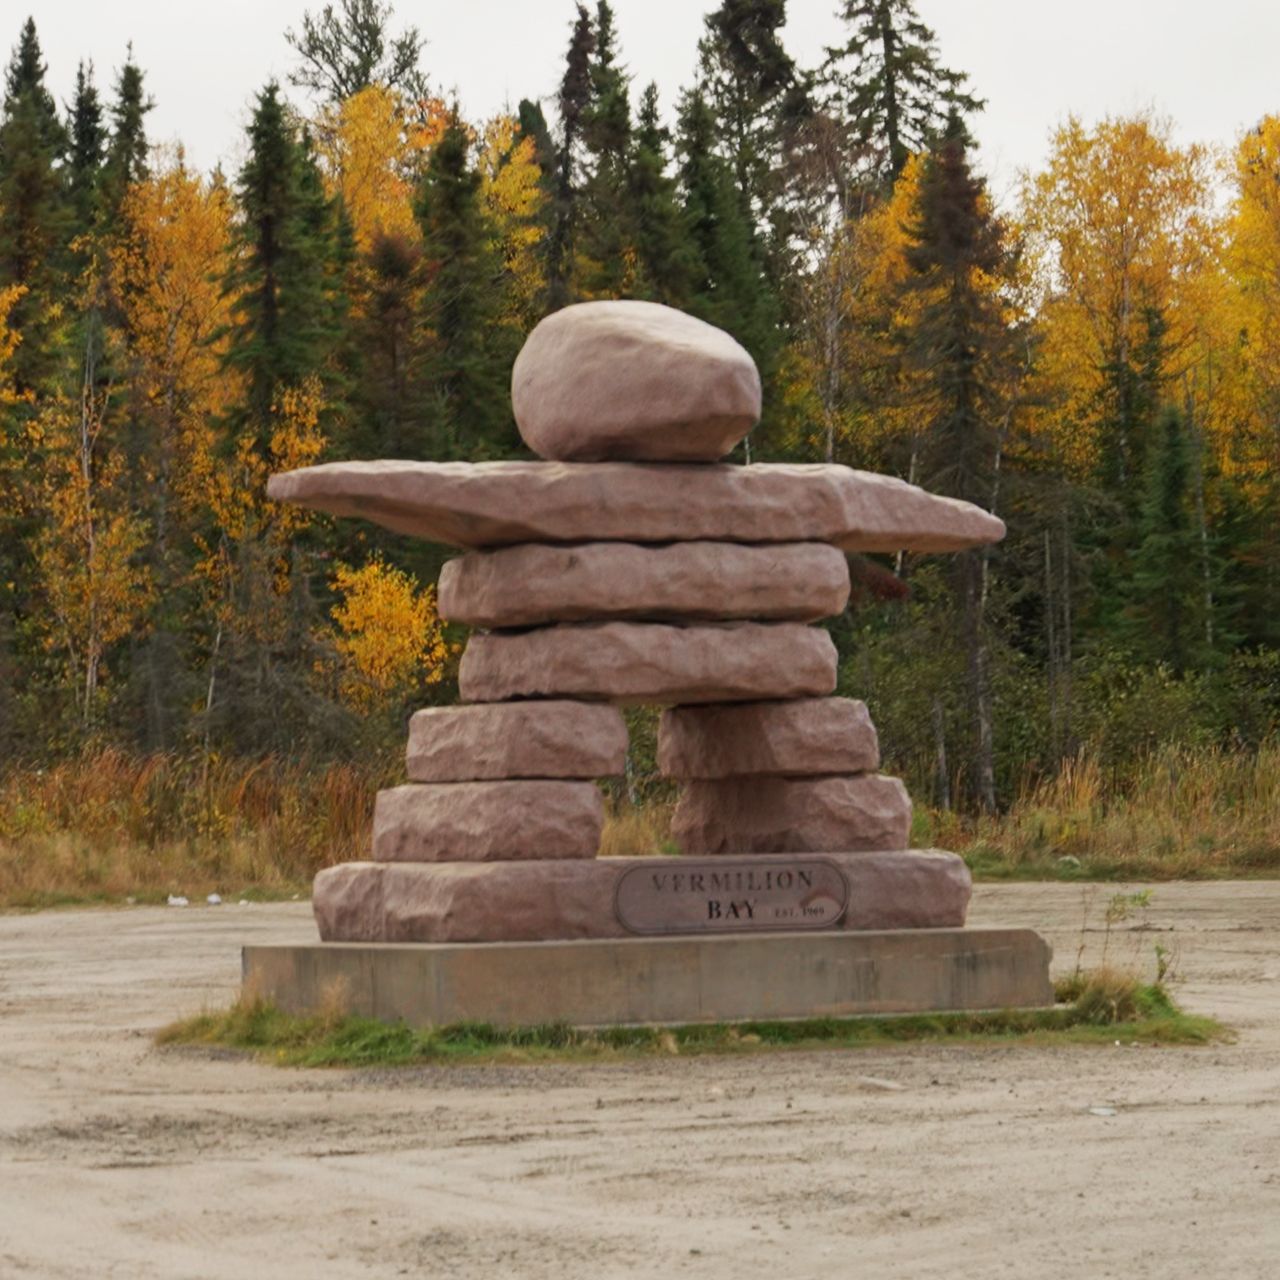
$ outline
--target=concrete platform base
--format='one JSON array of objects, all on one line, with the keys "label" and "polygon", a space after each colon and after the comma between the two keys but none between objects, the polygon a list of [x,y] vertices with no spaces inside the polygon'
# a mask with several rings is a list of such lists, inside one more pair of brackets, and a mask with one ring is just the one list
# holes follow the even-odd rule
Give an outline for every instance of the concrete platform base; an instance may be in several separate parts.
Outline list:
[{"label": "concrete platform base", "polygon": [[307,1011],[337,990],[351,1013],[419,1025],[476,1021],[508,1026],[565,1022],[576,1025],[668,1024],[1042,1006],[1053,1002],[1048,943],[1028,929],[956,929],[867,932],[824,932],[517,943],[445,944],[321,944],[298,946],[250,946],[243,949],[244,983],[289,1011]]}]

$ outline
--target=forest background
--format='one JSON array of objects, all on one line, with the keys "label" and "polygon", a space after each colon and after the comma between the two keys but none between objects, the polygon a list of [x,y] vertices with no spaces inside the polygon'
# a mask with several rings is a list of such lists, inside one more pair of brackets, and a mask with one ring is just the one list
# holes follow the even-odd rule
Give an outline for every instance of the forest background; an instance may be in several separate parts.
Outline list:
[{"label": "forest background", "polygon": [[[627,67],[608,0],[570,10],[561,84],[490,120],[471,120],[432,87],[421,35],[378,0],[338,0],[291,29],[294,73],[257,94],[238,171],[203,174],[148,140],[146,72],[129,55],[104,87],[84,62],[72,86],[49,86],[34,21],[16,33],[0,118],[0,902],[222,885],[288,886],[361,848],[374,789],[397,773],[407,714],[453,697],[462,633],[438,620],[432,583],[446,552],[355,522],[330,522],[265,500],[268,474],[330,458],[488,459],[526,456],[510,415],[509,367],[527,331],[547,312],[584,298],[643,297],[686,309],[730,331],[753,353],[765,381],[764,419],[734,460],[834,461],[893,474],[998,511],[1011,530],[1001,546],[952,558],[859,558],[851,607],[829,625],[840,651],[840,691],[872,705],[888,770],[904,775],[918,803],[915,838],[960,847],[978,871],[1044,874],[1265,872],[1280,866],[1280,481],[1280,117],[1264,116],[1229,148],[1175,143],[1171,123],[1150,113],[1061,124],[1045,163],[998,209],[976,167],[968,127],[983,102],[906,0],[845,0],[842,44],[810,67],[787,53],[784,0],[726,0],[706,16],[695,79],[668,116]],[[666,794],[652,763],[653,715],[635,712],[629,777],[615,789],[607,852],[661,848]]]}]

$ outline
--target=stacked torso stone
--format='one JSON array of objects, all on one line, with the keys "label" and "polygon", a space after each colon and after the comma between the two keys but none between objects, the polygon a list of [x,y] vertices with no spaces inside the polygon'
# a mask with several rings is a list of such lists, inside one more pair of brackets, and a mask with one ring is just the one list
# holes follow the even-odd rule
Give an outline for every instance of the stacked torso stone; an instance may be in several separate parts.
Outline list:
[{"label": "stacked torso stone", "polygon": [[962,924],[970,880],[959,858],[935,851],[907,850],[911,811],[903,784],[880,774],[876,733],[863,703],[835,697],[837,651],[818,621],[845,609],[851,588],[845,552],[957,550],[1000,538],[1002,522],[967,504],[935,497],[902,482],[834,466],[744,466],[721,462],[760,417],[760,380],[750,356],[727,334],[664,306],[622,302],[584,304],[555,313],[533,331],[513,369],[512,404],[523,438],[544,461],[482,464],[333,463],[273,478],[271,495],[468,549],[444,567],[438,592],[441,616],[475,628],[462,657],[458,686],[465,706],[419,712],[411,725],[407,784],[378,795],[372,861],[322,871],[313,897],[323,937],[347,940],[455,941],[618,936],[628,930],[613,901],[628,860],[596,858],[604,811],[593,780],[622,772],[628,745],[619,705],[660,704],[659,767],[682,785],[672,833],[684,855],[820,855],[839,869],[849,900],[835,928],[922,927]]}]

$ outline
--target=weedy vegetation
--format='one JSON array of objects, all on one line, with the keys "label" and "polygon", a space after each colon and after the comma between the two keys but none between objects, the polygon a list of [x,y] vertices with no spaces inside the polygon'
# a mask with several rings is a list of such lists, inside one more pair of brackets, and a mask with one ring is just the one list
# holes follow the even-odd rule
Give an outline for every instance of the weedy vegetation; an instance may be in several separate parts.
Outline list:
[{"label": "weedy vegetation", "polygon": [[906,1043],[1003,1043],[1027,1045],[1203,1045],[1229,1038],[1230,1032],[1216,1020],[1182,1012],[1165,987],[1113,969],[1076,974],[1058,984],[1056,1005],[1045,1009],[651,1027],[576,1028],[563,1024],[507,1028],[476,1023],[420,1028],[349,1016],[337,994],[311,1015],[290,1014],[250,991],[225,1011],[204,1013],[164,1028],[156,1038],[160,1045],[232,1049],[286,1066],[366,1068],[431,1064],[584,1061],[804,1050],[874,1048]]}]

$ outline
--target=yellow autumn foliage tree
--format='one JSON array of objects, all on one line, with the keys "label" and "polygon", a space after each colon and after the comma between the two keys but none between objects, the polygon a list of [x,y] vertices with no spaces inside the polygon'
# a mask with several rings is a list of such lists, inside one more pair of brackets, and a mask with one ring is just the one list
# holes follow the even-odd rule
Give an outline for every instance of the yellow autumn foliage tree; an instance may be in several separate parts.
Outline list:
[{"label": "yellow autumn foliage tree", "polygon": [[217,440],[216,422],[235,400],[239,382],[224,366],[231,303],[221,283],[230,250],[232,198],[224,183],[207,180],[187,169],[181,152],[128,189],[122,207],[123,231],[110,250],[110,280],[129,335],[140,396],[153,423],[158,446],[148,465],[160,469],[187,513],[195,512],[207,501],[207,479],[216,468],[213,458]]},{"label": "yellow autumn foliage tree", "polygon": [[499,115],[487,123],[480,140],[479,166],[482,198],[498,240],[499,250],[507,279],[505,321],[527,331],[538,318],[538,303],[545,283],[540,246],[547,230],[537,216],[545,198],[541,183],[542,172],[536,160],[535,141],[530,137],[520,138],[518,121],[510,115]]},{"label": "yellow autumn foliage tree", "polygon": [[1235,194],[1228,223],[1228,240],[1220,285],[1220,384],[1209,389],[1215,391],[1210,418],[1215,438],[1221,442],[1219,456],[1225,472],[1269,482],[1280,466],[1280,325],[1280,116],[1267,116],[1240,141],[1234,159]]},{"label": "yellow autumn foliage tree", "polygon": [[332,611],[334,627],[333,644],[339,656],[338,689],[344,704],[363,712],[397,701],[422,684],[434,684],[442,678],[447,649],[436,608],[434,587],[422,588],[411,575],[375,558],[359,568],[339,564],[332,583],[340,598]]},{"label": "yellow autumn foliage tree", "polygon": [[1091,129],[1072,116],[1056,133],[1046,169],[1023,179],[1020,223],[1026,238],[1039,315],[1039,377],[1035,400],[1043,407],[1034,429],[1054,437],[1055,455],[1074,475],[1085,475],[1096,465],[1101,448],[1107,371],[1131,366],[1148,335],[1153,316],[1163,325],[1164,376],[1176,377],[1197,358],[1198,290],[1217,253],[1219,230],[1213,204],[1213,159],[1206,147],[1175,147],[1169,124],[1147,113],[1127,118],[1107,118]]},{"label": "yellow autumn foliage tree", "polygon": [[417,230],[413,212],[413,191],[426,154],[433,142],[432,130],[426,124],[411,122],[399,93],[385,86],[372,84],[321,115],[319,134],[319,148],[330,193],[340,195],[351,223],[357,249],[366,256],[380,236],[416,237]]},{"label": "yellow autumn foliage tree", "polygon": [[140,625],[153,596],[151,578],[137,558],[149,535],[148,527],[130,511],[125,490],[125,461],[119,449],[110,447],[103,430],[108,398],[88,386],[79,405],[61,398],[48,403],[32,427],[43,461],[41,484],[43,519],[34,547],[34,557],[47,610],[42,619],[47,647],[64,655],[84,723],[92,722],[108,649]]},{"label": "yellow autumn foliage tree", "polygon": [[875,469],[909,468],[912,438],[920,426],[908,372],[901,358],[902,347],[924,302],[923,294],[905,289],[911,272],[906,256],[923,167],[923,156],[912,156],[898,178],[891,193],[837,229],[806,282],[804,337],[785,354],[779,379],[786,419],[795,424],[790,434],[806,453]]},{"label": "yellow autumn foliage tree", "polygon": [[21,334],[9,324],[9,317],[13,308],[26,292],[25,285],[11,285],[0,289],[0,406],[15,404],[20,398],[13,386],[9,363],[21,340]]}]

